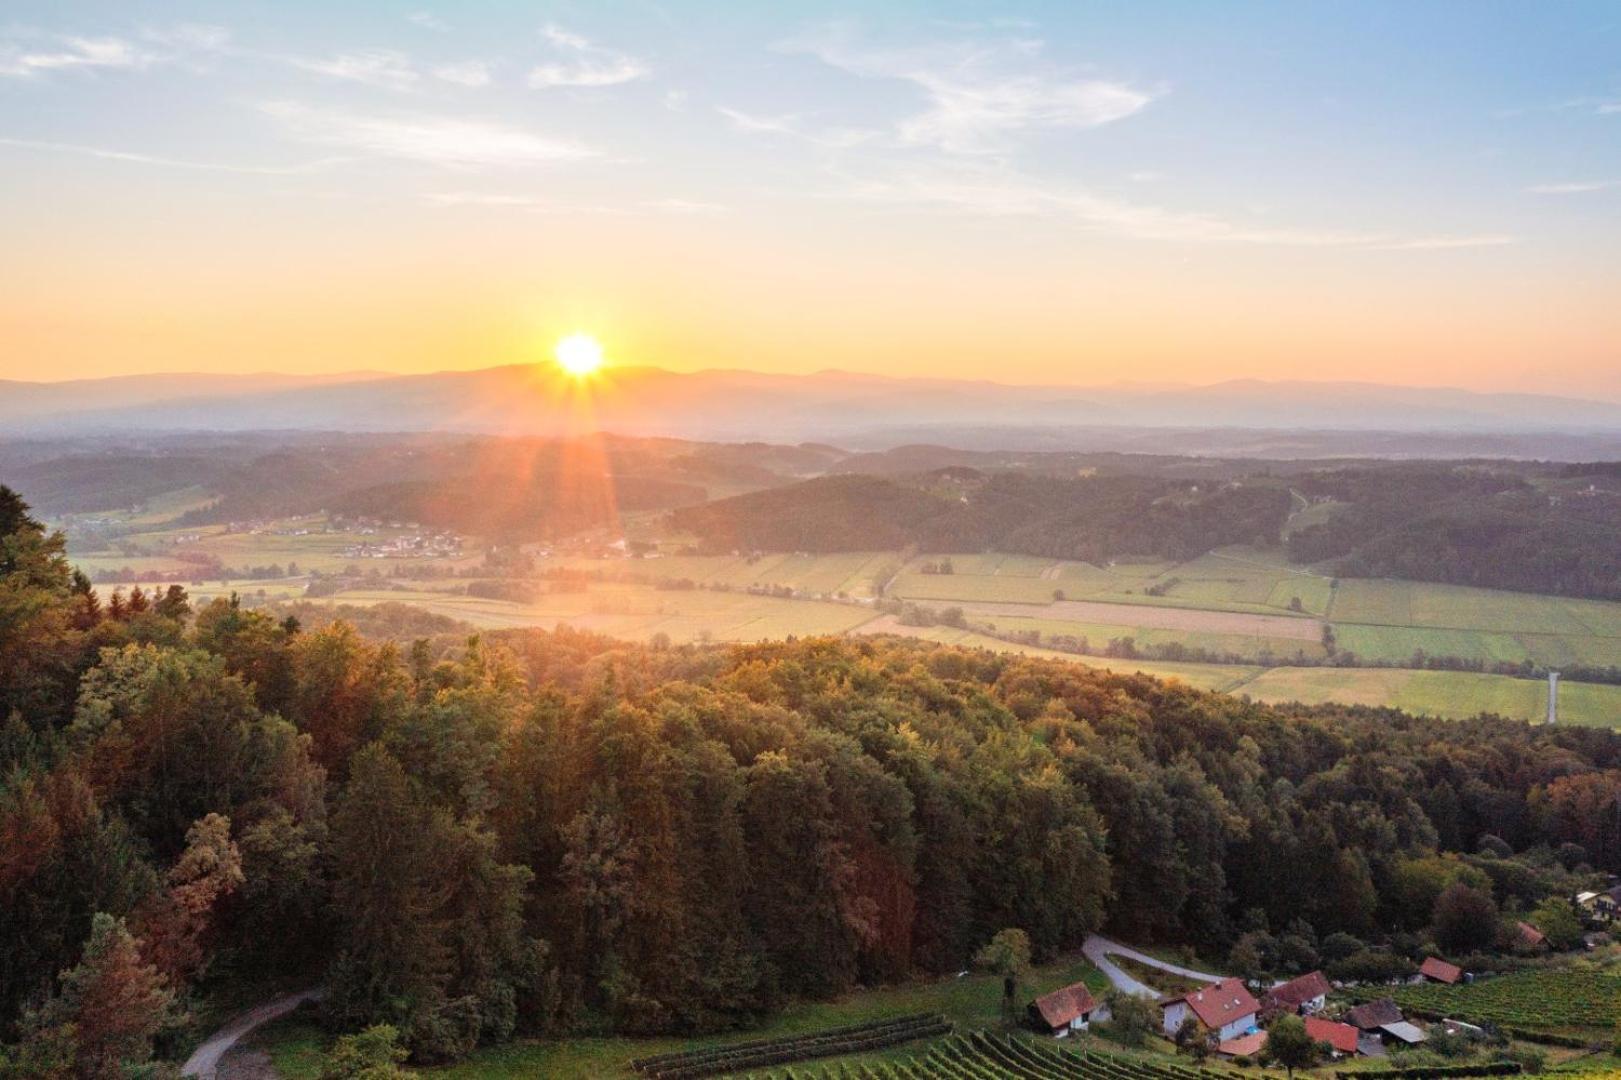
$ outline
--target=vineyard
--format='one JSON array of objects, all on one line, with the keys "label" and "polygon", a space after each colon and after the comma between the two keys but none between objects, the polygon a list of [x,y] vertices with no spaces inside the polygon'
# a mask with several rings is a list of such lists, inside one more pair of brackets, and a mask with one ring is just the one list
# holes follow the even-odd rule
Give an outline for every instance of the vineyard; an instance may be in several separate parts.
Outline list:
[{"label": "vineyard", "polygon": [[801,1035],[728,1044],[643,1058],[631,1062],[632,1069],[654,1080],[690,1080],[820,1058],[868,1052],[949,1033],[953,1026],[940,1015],[917,1014]]},{"label": "vineyard", "polygon": [[1476,1023],[1489,1022],[1504,1028],[1527,1030],[1611,1030],[1621,1012],[1621,974],[1593,970],[1565,969],[1517,973],[1454,986],[1430,984],[1407,987],[1395,992],[1395,1000],[1406,1009],[1430,1015],[1450,1017]]},{"label": "vineyard", "polygon": [[814,1071],[790,1069],[758,1075],[750,1080],[960,1080],[1195,1080],[1232,1076],[1227,1073],[1197,1069],[1168,1060],[1154,1063],[1118,1055],[1088,1051],[1069,1051],[1052,1042],[977,1032],[955,1035],[930,1047],[927,1052],[905,1061],[854,1065],[842,1064],[826,1066]]}]

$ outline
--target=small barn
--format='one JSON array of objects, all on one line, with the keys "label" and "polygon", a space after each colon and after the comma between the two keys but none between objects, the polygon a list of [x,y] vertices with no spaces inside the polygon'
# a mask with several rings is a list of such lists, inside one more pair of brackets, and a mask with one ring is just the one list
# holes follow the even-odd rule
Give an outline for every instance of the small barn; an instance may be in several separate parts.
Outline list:
[{"label": "small barn", "polygon": [[1404,1019],[1403,1012],[1391,998],[1382,998],[1348,1009],[1344,1015],[1344,1021],[1365,1032],[1377,1032],[1386,1024],[1398,1022]]},{"label": "small barn", "polygon": [[1107,1006],[1095,999],[1090,990],[1084,983],[1076,983],[1036,998],[1027,1007],[1028,1021],[1037,1030],[1061,1039],[1073,1031],[1086,1030],[1091,1021],[1108,1019]]},{"label": "small barn", "polygon": [[1437,957],[1429,957],[1424,960],[1419,969],[1418,979],[1453,986],[1465,977],[1462,969]]},{"label": "small barn", "polygon": [[1357,1028],[1349,1024],[1337,1022],[1314,1016],[1307,1016],[1304,1021],[1307,1033],[1314,1041],[1328,1045],[1332,1057],[1355,1056],[1358,1048],[1359,1032]]}]

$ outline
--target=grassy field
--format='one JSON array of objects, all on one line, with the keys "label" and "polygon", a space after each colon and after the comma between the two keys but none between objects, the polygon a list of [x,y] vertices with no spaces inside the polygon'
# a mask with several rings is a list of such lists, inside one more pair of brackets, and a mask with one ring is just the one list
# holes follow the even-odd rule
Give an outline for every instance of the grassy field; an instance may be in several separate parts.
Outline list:
[{"label": "grassy field", "polygon": [[[627,1064],[632,1058],[760,1038],[801,1034],[878,1019],[921,1013],[940,1013],[964,1030],[997,1027],[1000,1023],[1001,979],[993,975],[975,974],[857,992],[837,1001],[790,1005],[758,1028],[705,1038],[579,1038],[557,1041],[521,1041],[483,1051],[456,1066],[426,1071],[427,1075],[446,1080],[515,1080],[536,1077],[632,1077]],[[297,1017],[266,1028],[257,1039],[285,1080],[312,1080],[319,1075],[327,1039],[307,1019]],[[1024,982],[1026,999],[1083,980],[1099,995],[1108,987],[1105,977],[1080,956],[1039,967]],[[921,1041],[870,1054],[827,1059],[823,1063],[857,1064],[906,1058],[929,1045]]]}]

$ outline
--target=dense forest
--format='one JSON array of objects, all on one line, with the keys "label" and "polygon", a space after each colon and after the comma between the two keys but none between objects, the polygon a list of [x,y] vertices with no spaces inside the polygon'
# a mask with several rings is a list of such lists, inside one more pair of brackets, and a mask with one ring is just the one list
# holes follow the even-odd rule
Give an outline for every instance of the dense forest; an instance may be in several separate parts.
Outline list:
[{"label": "dense forest", "polygon": [[1292,502],[1286,487],[1271,481],[1201,484],[1136,475],[1100,475],[1077,478],[1010,472],[983,473],[966,467],[950,467],[903,480],[842,474],[677,510],[670,516],[676,528],[696,534],[707,548],[823,552],[907,547],[944,552],[995,550],[1098,562],[1126,556],[1185,560],[1224,544],[1276,542]]},{"label": "dense forest", "polygon": [[1516,471],[1476,466],[1411,464],[1399,466],[1357,467],[1315,472],[1292,481],[1307,496],[1340,504],[1325,522],[1294,531],[1287,542],[1291,558],[1303,563],[1331,561],[1342,576],[1387,577],[1596,598],[1621,599],[1621,493],[1615,490],[1615,474],[1603,466],[1570,466],[1558,471],[1559,484],[1538,486]]},{"label": "dense forest", "polygon": [[1224,950],[1247,967],[1286,968],[1320,952],[1354,964],[1400,963],[1437,940],[1454,953],[1493,945],[1495,912],[1527,909],[1597,868],[1621,869],[1621,740],[1607,731],[1533,728],[1490,718],[1454,724],[1359,708],[1282,709],[1069,664],[894,640],[815,640],[726,649],[637,647],[568,631],[372,642],[341,621],[311,628],[220,600],[194,611],[183,591],[97,595],[11,491],[0,487],[0,998],[0,1077],[157,1076],[150,1058],[178,1053],[194,1035],[194,1008],[230,987],[325,984],[327,1020],[338,1030],[392,1022],[420,1062],[445,1061],[519,1033],[707,1030],[744,1024],[787,999],[960,967],[1000,928],[1026,929],[1040,957],[1075,948],[1090,929]]}]

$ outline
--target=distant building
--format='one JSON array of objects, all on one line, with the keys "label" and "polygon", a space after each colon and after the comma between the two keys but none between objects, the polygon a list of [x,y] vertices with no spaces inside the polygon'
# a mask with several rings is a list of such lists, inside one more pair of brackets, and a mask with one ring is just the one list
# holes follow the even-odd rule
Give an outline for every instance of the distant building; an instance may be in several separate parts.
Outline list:
[{"label": "distant building", "polygon": [[1380,1030],[1386,1035],[1408,1045],[1417,1045],[1427,1040],[1426,1032],[1406,1020],[1384,1025]]},{"label": "distant building", "polygon": [[1084,983],[1076,983],[1037,998],[1027,1006],[1030,1023],[1037,1029],[1060,1039],[1073,1031],[1086,1030],[1094,1020],[1107,1020],[1109,1013],[1106,1005],[1096,1000]]},{"label": "distant building", "polygon": [[1329,982],[1321,971],[1315,971],[1275,986],[1264,995],[1264,1005],[1269,1010],[1279,1010],[1293,1014],[1308,1015],[1320,1011],[1326,1004],[1326,998],[1331,989]]},{"label": "distant building", "polygon": [[1386,1024],[1397,1022],[1405,1018],[1401,1010],[1391,998],[1383,998],[1354,1007],[1346,1011],[1343,1018],[1346,1022],[1365,1032],[1377,1032]]},{"label": "distant building", "polygon": [[1449,985],[1456,984],[1465,977],[1462,968],[1435,957],[1428,957],[1420,967],[1418,976],[1420,980]]},{"label": "distant building", "polygon": [[1188,1016],[1192,1015],[1214,1034],[1218,1042],[1225,1042],[1256,1029],[1259,1004],[1238,978],[1228,978],[1209,986],[1161,1001],[1163,1031],[1173,1035]]},{"label": "distant building", "polygon": [[1220,1042],[1215,1051],[1220,1056],[1228,1058],[1240,1057],[1255,1058],[1263,1051],[1267,1040],[1267,1032],[1258,1031]]},{"label": "distant building", "polygon": [[1517,922],[1517,934],[1519,942],[1530,949],[1536,949],[1542,947],[1545,943],[1545,935],[1535,927],[1527,922],[1522,920]]},{"label": "distant building", "polygon": [[1359,1033],[1357,1028],[1349,1024],[1337,1022],[1314,1016],[1307,1016],[1304,1021],[1307,1033],[1314,1041],[1327,1044],[1333,1057],[1356,1055],[1358,1049]]}]

